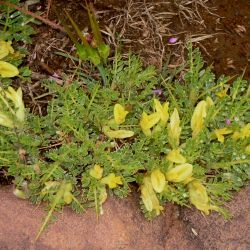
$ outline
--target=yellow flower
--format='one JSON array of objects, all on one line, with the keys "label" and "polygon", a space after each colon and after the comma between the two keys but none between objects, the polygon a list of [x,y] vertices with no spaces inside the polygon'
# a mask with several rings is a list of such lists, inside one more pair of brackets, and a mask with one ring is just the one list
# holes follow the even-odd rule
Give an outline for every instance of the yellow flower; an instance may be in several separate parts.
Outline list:
[{"label": "yellow flower", "polygon": [[163,209],[163,208],[160,204],[158,199],[153,189],[153,188],[150,177],[144,177],[143,183],[140,188],[141,190],[141,197],[147,211],[152,212],[154,209],[156,213],[158,216]]},{"label": "yellow flower", "polygon": [[159,113],[155,113],[148,115],[144,112],[143,113],[140,121],[140,125],[143,132],[146,136],[151,136],[152,133],[151,130],[152,127],[157,124],[160,119],[160,117]]},{"label": "yellow flower", "polygon": [[250,144],[246,146],[245,151],[246,153],[250,155]]},{"label": "yellow flower", "polygon": [[209,199],[207,194],[206,189],[201,183],[201,182],[197,180],[194,180],[188,184],[189,195],[190,201],[196,208],[202,211],[207,215],[209,214],[209,210],[217,210],[219,209],[215,206],[211,206],[209,203]]},{"label": "yellow flower", "polygon": [[224,143],[224,135],[232,133],[232,130],[231,130],[227,128],[224,128],[220,129],[216,129],[214,132],[219,142]]},{"label": "yellow flower", "polygon": [[73,198],[73,196],[71,192],[73,188],[71,183],[65,183],[64,186],[64,192],[63,197],[64,201],[66,204],[70,204],[72,202]]},{"label": "yellow flower", "polygon": [[5,57],[10,53],[12,54],[14,53],[14,49],[12,48],[10,40],[9,42],[6,42],[2,40],[0,40],[0,59],[4,58]]},{"label": "yellow flower", "polygon": [[191,176],[191,177],[186,178],[182,183],[185,185],[186,185],[195,179]]},{"label": "yellow flower", "polygon": [[64,188],[66,192],[71,192],[73,188],[71,183],[65,183],[65,187]]},{"label": "yellow flower", "polygon": [[71,192],[67,192],[65,191],[63,195],[64,202],[67,204],[70,204],[72,202],[73,198],[73,196]]},{"label": "yellow flower", "polygon": [[[18,75],[19,73],[18,69],[13,65],[9,63],[4,61],[0,61],[0,75],[3,77],[14,77]],[[0,40],[0,59],[1,59],[5,57],[10,53],[12,54],[14,53],[14,49],[11,46],[11,42],[6,42],[2,40]]]},{"label": "yellow flower", "polygon": [[102,178],[103,173],[103,169],[100,165],[96,164],[95,163],[94,167],[91,168],[89,172],[92,177],[99,180],[100,179]]},{"label": "yellow flower", "polygon": [[2,61],[0,61],[0,75],[3,77],[9,77],[9,78],[17,76],[19,73],[18,69],[13,65],[9,63]]},{"label": "yellow flower", "polygon": [[14,104],[16,109],[17,109],[16,114],[17,119],[21,122],[23,122],[25,118],[25,109],[22,97],[22,88],[21,90],[20,86],[16,92],[12,87],[8,87],[8,90],[6,91],[5,92],[7,98],[11,100]]},{"label": "yellow flower", "polygon": [[227,96],[227,92],[229,88],[229,86],[227,85],[225,85],[225,88],[224,88],[220,91],[216,93],[217,96],[222,98],[223,97]]},{"label": "yellow flower", "polygon": [[108,185],[110,189],[116,188],[118,185],[122,185],[123,184],[122,181],[121,176],[116,176],[114,175],[116,174],[112,173],[107,176],[101,179],[101,183],[106,184]]},{"label": "yellow flower", "polygon": [[159,169],[155,169],[151,174],[151,181],[153,189],[158,193],[161,193],[162,192],[164,188],[166,183],[165,176]]},{"label": "yellow flower", "polygon": [[107,126],[104,126],[103,129],[104,134],[110,138],[123,139],[131,137],[134,135],[134,132],[129,130],[109,130],[111,129]]},{"label": "yellow flower", "polygon": [[244,140],[246,138],[250,137],[250,123],[249,123],[246,125],[242,128],[241,128],[239,132],[237,131],[236,130],[232,136],[233,139],[236,140],[240,139]]},{"label": "yellow flower", "polygon": [[[11,128],[17,127],[21,127],[25,117],[25,109],[24,104],[22,98],[22,91],[20,87],[16,92],[12,87],[9,87],[7,91],[4,91],[0,86],[0,97],[5,104],[6,105],[7,105],[10,110],[10,111],[17,119],[20,123],[16,123],[7,115],[2,112],[0,112],[0,125],[5,126]],[[11,100],[14,103],[16,110],[15,112],[10,106],[5,98],[6,97]]]},{"label": "yellow flower", "polygon": [[166,160],[168,160],[175,163],[185,163],[186,161],[185,157],[180,154],[180,149],[173,149],[173,150],[169,152],[166,158],[168,159]]},{"label": "yellow flower", "polygon": [[200,132],[203,128],[204,124],[204,120],[207,114],[207,102],[203,100],[198,103],[194,110],[194,112],[191,119],[191,127],[193,132],[192,133],[192,137],[195,138]]},{"label": "yellow flower", "polygon": [[115,104],[114,109],[114,118],[117,125],[119,125],[123,123],[124,121],[125,123],[125,120],[126,116],[129,112],[125,110],[123,106],[119,104]]},{"label": "yellow flower", "polygon": [[169,141],[172,147],[174,148],[179,145],[180,136],[181,132],[180,121],[178,110],[175,108],[170,118],[170,122],[168,128],[168,133]]},{"label": "yellow flower", "polygon": [[7,116],[1,112],[0,113],[0,125],[10,128],[14,128],[14,124],[12,120]]},{"label": "yellow flower", "polygon": [[14,195],[21,199],[26,199],[27,197],[27,196],[24,191],[21,190],[17,188],[15,188],[15,190],[13,192]]},{"label": "yellow flower", "polygon": [[185,163],[184,164],[178,165],[171,169],[166,173],[166,178],[168,181],[175,182],[181,182],[190,177],[191,177],[193,169],[193,166],[191,164]]},{"label": "yellow flower", "polygon": [[206,99],[206,101],[208,108],[214,105],[214,103],[212,99],[210,99],[212,98],[208,96]]},{"label": "yellow flower", "polygon": [[169,106],[169,102],[165,102],[162,106],[159,100],[155,99],[154,100],[154,106],[156,110],[156,114],[157,112],[160,116],[161,121],[164,126],[165,126],[168,120],[169,116],[168,110]]}]

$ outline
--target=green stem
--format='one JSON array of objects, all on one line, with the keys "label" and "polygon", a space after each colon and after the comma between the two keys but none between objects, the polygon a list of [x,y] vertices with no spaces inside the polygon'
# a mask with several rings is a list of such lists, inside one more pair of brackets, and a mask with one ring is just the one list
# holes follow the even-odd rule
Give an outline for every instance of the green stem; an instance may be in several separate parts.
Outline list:
[{"label": "green stem", "polygon": [[7,15],[5,24],[4,28],[4,32],[6,32],[7,28],[9,25],[10,9],[9,5],[8,7],[7,5]]}]

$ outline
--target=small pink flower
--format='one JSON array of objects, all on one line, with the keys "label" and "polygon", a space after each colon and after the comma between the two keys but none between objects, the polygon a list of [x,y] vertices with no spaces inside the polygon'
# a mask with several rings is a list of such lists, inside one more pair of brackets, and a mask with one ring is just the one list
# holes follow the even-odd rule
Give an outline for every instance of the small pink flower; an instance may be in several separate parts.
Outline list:
[{"label": "small pink flower", "polygon": [[161,89],[154,89],[156,90],[152,90],[152,93],[155,95],[162,95],[163,94],[163,90]]},{"label": "small pink flower", "polygon": [[226,120],[225,118],[225,124],[227,125],[231,125],[231,120],[227,118]]},{"label": "small pink flower", "polygon": [[176,37],[170,37],[168,41],[170,44],[173,44],[177,42],[178,38]]}]

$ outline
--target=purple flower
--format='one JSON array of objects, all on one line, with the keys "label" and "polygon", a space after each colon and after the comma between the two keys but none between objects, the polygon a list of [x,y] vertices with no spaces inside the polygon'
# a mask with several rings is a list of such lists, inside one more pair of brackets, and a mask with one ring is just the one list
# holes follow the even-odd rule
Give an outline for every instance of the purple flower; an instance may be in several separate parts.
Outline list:
[{"label": "purple flower", "polygon": [[161,89],[154,89],[156,90],[152,90],[152,93],[155,95],[162,95],[163,94],[163,90]]},{"label": "purple flower", "polygon": [[227,118],[226,120],[225,118],[225,123],[226,125],[230,125],[231,124],[231,120]]},{"label": "purple flower", "polygon": [[176,37],[170,37],[168,41],[170,44],[173,44],[177,42],[178,38]]}]

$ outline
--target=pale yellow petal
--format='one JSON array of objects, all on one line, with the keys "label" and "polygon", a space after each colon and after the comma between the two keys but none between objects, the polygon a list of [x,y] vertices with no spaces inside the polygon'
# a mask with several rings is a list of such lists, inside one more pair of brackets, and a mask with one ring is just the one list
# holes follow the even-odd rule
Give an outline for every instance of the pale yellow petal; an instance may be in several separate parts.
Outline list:
[{"label": "pale yellow petal", "polygon": [[180,121],[178,110],[175,108],[170,118],[170,122],[168,128],[168,135],[170,143],[173,148],[179,145],[180,136],[181,132]]},{"label": "pale yellow petal", "polygon": [[163,209],[163,207],[161,206],[157,197],[155,193],[154,195],[151,195],[151,199],[153,208],[153,210],[155,210],[156,215],[160,215],[160,213]]},{"label": "pale yellow petal", "polygon": [[9,52],[5,47],[1,46],[1,43],[0,46],[0,59],[2,59],[8,55],[9,53]]},{"label": "pale yellow petal", "polygon": [[245,151],[249,156],[250,154],[250,144],[246,146]]},{"label": "pale yellow petal", "polygon": [[250,123],[249,123],[243,127],[241,131],[242,133],[242,137],[246,138],[250,137]]},{"label": "pale yellow petal", "polygon": [[72,183],[65,183],[65,188],[64,188],[66,192],[71,192],[73,188]]},{"label": "pale yellow petal", "polygon": [[15,188],[15,191],[14,189],[13,194],[17,197],[21,199],[26,199],[27,197],[27,196],[24,191],[21,190],[17,188]]},{"label": "pale yellow petal", "polygon": [[153,188],[157,193],[161,193],[164,189],[166,183],[165,176],[159,169],[155,169],[151,174],[151,181]]},{"label": "pale yellow petal", "polygon": [[241,138],[241,135],[239,131],[235,131],[232,136],[233,140],[237,140]]},{"label": "pale yellow petal", "polygon": [[105,126],[104,125],[103,130],[104,134],[110,138],[119,139],[123,139],[131,137],[134,135],[134,132],[129,130],[110,130],[109,127]]},{"label": "pale yellow petal", "polygon": [[207,215],[209,214],[209,209],[211,209],[210,204],[209,206],[209,201],[206,189],[198,180],[194,180],[188,184],[189,195],[190,201],[196,208],[202,211]]},{"label": "pale yellow petal", "polygon": [[158,123],[160,119],[160,115],[157,113],[155,113],[148,115],[144,112],[143,113],[140,121],[140,125],[143,132],[146,136],[150,136],[151,135],[151,131],[150,129]]},{"label": "pale yellow petal", "polygon": [[221,91],[217,92],[216,93],[217,96],[221,98],[225,97],[226,95],[227,97],[227,92],[229,88],[228,84],[227,86],[226,84]]},{"label": "pale yellow petal", "polygon": [[91,168],[89,172],[92,177],[99,180],[100,179],[102,178],[103,173],[103,169],[100,165],[96,164],[95,163],[94,167]]},{"label": "pale yellow petal", "polygon": [[9,63],[2,61],[0,61],[0,75],[5,78],[9,78],[17,76],[19,73],[18,69],[13,65]]},{"label": "pale yellow petal", "polygon": [[142,185],[141,190],[141,196],[143,203],[145,206],[147,210],[147,211],[151,212],[153,209],[153,205],[151,197],[148,193],[148,191],[145,186]]},{"label": "pale yellow petal", "polygon": [[160,204],[158,199],[153,189],[152,183],[151,182],[151,178],[147,176],[148,177],[144,177],[143,182],[143,183],[140,188],[141,190],[141,197],[144,204],[147,210],[147,211],[151,212],[151,211],[155,210],[156,215],[159,215],[163,208]]},{"label": "pale yellow petal", "polygon": [[14,104],[16,109],[17,109],[16,114],[17,119],[21,122],[23,122],[25,118],[25,108],[22,97],[22,88],[21,90],[20,86],[16,92],[12,87],[8,87],[8,89],[9,90],[5,91],[6,97],[13,101]]},{"label": "pale yellow petal", "polygon": [[143,184],[140,186],[141,192],[141,197],[144,204],[147,210],[147,211],[151,212],[153,209],[153,203],[151,198],[154,194],[154,192],[150,177],[149,176],[145,176],[143,180]]},{"label": "pale yellow petal", "polygon": [[14,128],[14,124],[12,120],[6,115],[0,112],[0,125],[10,128]]},{"label": "pale yellow petal", "polygon": [[71,203],[73,199],[73,194],[72,196],[71,192],[67,191],[65,191],[63,196],[64,200],[64,201],[66,204],[70,204]]},{"label": "pale yellow petal", "polygon": [[154,100],[154,106],[156,110],[156,112],[160,115],[160,119],[161,119],[163,125],[165,125],[167,123],[169,116],[168,110],[169,106],[169,102],[166,102],[162,105],[159,100],[155,99]]},{"label": "pale yellow petal", "polygon": [[115,104],[114,109],[114,117],[116,124],[120,125],[121,124],[125,122],[125,120],[126,116],[129,112],[125,110],[123,106],[119,104]]},{"label": "pale yellow petal", "polygon": [[233,131],[227,128],[224,128],[220,129],[216,129],[214,132],[217,137],[218,141],[222,143],[224,143],[224,138],[225,140],[224,135],[226,135],[232,133]]},{"label": "pale yellow petal", "polygon": [[193,166],[191,164],[185,163],[184,164],[178,165],[171,169],[166,173],[166,178],[168,181],[175,182],[181,182],[188,178],[192,176]]},{"label": "pale yellow petal", "polygon": [[12,53],[10,54],[14,53],[14,50],[11,45],[11,42],[6,42],[2,40],[0,40],[0,59],[4,58],[5,57],[10,53]]},{"label": "pale yellow petal", "polygon": [[101,183],[106,184],[108,185],[110,189],[116,188],[118,185],[122,185],[123,184],[122,181],[121,176],[116,176],[114,175],[116,174],[112,173],[107,176],[101,179]]},{"label": "pale yellow petal", "polygon": [[175,163],[184,163],[186,162],[186,158],[185,157],[181,155],[180,150],[181,149],[173,149],[173,150],[169,152],[166,158],[168,159],[166,160],[168,160]]},{"label": "pale yellow petal", "polygon": [[239,130],[241,131],[235,131],[233,135],[232,136],[233,139],[236,140],[241,139],[243,140],[249,137],[250,137],[250,123],[247,124],[243,127]]},{"label": "pale yellow petal", "polygon": [[197,136],[200,133],[204,126],[204,120],[207,114],[207,102],[203,100],[198,103],[194,110],[194,112],[191,119],[191,127],[193,132],[192,133],[193,138]]},{"label": "pale yellow petal", "polygon": [[212,99],[210,99],[212,98],[208,96],[206,99],[207,106],[208,108],[214,105],[214,103]]}]

